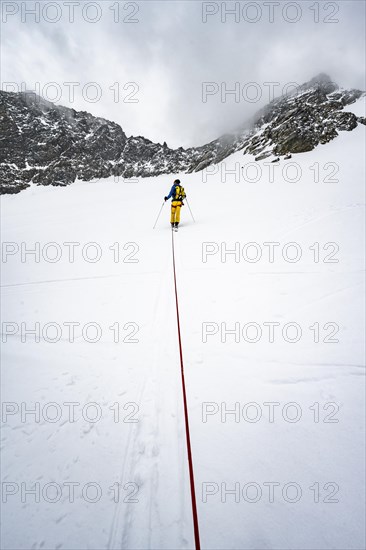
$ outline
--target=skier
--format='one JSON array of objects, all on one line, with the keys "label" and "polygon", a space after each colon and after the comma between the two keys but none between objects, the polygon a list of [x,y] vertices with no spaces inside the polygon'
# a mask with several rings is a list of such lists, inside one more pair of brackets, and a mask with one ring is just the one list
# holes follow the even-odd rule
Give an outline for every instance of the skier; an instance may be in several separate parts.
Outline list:
[{"label": "skier", "polygon": [[175,179],[169,194],[163,198],[165,202],[172,196],[171,211],[171,218],[170,218],[172,230],[178,231],[178,227],[180,220],[180,211],[182,206],[184,206],[183,200],[187,197],[183,187],[179,184],[181,183],[179,179]]}]

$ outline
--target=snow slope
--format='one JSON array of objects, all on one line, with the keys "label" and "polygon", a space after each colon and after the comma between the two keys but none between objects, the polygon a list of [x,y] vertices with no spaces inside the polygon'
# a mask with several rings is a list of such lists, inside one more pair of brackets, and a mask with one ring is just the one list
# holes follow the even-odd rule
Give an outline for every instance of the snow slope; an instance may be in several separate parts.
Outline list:
[{"label": "snow slope", "polygon": [[[174,235],[184,357],[202,549],[364,549],[364,348],[363,283],[364,167],[365,127],[361,126],[314,150],[277,165],[256,162],[239,152],[206,172],[180,176],[197,223],[193,223],[186,205],[183,209],[181,229]],[[150,549],[194,548],[173,288],[169,208],[166,204],[155,230],[151,230],[163,198],[174,177],[163,176],[135,181],[80,182],[65,188],[33,187],[17,195],[1,197],[3,243],[15,253],[2,258],[2,398],[3,402],[2,461],[3,502],[2,511],[2,548],[29,548],[96,549],[107,548]],[[37,241],[44,255],[63,254],[55,263],[29,255],[22,259],[15,246],[33,248]],[[91,258],[97,249],[84,244],[95,242],[103,257],[95,263],[82,258],[81,249]],[[281,331],[288,322],[287,341],[301,328],[302,334],[297,342],[287,342]],[[33,327],[40,322],[40,341],[23,331]],[[74,262],[69,261],[66,242],[76,242]],[[101,328],[100,341],[91,344],[97,329],[85,325],[94,322]],[[70,342],[67,322],[76,322],[74,342]],[[241,333],[223,335],[222,328],[234,329],[237,322]],[[113,243],[119,243],[120,261],[114,261]],[[239,250],[240,256],[220,254],[225,248]],[[274,342],[269,342],[269,325],[275,321]],[[269,261],[269,242],[274,243],[274,262]],[[39,406],[39,418],[24,411]],[[120,325],[119,343],[110,326]],[[315,342],[315,323],[319,323],[319,342]],[[300,250],[302,255],[298,262],[289,261]],[[35,487],[40,496],[25,492]],[[225,415],[225,407],[238,413]],[[299,182],[293,180],[301,166]],[[76,483],[71,499],[70,483]],[[259,261],[248,261],[261,253]],[[254,171],[261,166],[261,177]]]}]

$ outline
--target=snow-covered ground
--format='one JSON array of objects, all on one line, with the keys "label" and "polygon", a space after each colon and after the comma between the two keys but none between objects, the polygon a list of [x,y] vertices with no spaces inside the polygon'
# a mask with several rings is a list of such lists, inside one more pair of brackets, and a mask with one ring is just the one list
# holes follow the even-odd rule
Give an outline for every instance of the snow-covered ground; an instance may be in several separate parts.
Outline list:
[{"label": "snow-covered ground", "polygon": [[[202,549],[364,549],[364,316],[363,259],[365,126],[361,126],[326,145],[277,164],[256,163],[240,152],[202,173],[181,176],[196,222],[184,206],[180,231],[174,235],[185,369]],[[3,410],[2,447],[2,548],[97,549],[105,548],[156,549],[194,548],[174,297],[169,206],[165,205],[156,229],[152,229],[160,206],[171,185],[173,175],[134,181],[79,182],[67,188],[32,187],[17,196],[2,196],[2,388]],[[40,246],[40,257],[20,252]],[[40,341],[25,330],[34,329],[37,322]],[[73,263],[70,259],[71,242],[75,243]],[[72,341],[70,323],[76,323]],[[39,416],[25,412],[34,408]]]}]

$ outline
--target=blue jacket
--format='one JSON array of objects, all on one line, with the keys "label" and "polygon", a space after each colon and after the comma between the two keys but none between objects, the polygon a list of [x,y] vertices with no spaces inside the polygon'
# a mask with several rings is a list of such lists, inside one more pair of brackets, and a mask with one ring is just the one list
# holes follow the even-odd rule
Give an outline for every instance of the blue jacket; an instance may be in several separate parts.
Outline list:
[{"label": "blue jacket", "polygon": [[172,199],[173,201],[176,193],[175,192],[175,188],[180,185],[178,184],[173,184],[173,185],[170,191],[169,195],[167,195],[167,200],[172,197]]},{"label": "blue jacket", "polygon": [[172,187],[168,196],[167,194],[167,200],[170,199],[171,196],[173,201],[174,200],[175,194],[175,188],[178,187],[179,184],[177,183],[173,183]]}]

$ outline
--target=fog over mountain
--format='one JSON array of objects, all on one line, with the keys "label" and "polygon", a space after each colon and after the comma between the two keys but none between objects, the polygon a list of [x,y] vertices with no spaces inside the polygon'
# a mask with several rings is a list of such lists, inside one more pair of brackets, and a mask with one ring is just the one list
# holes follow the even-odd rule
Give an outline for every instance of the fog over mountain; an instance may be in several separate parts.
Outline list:
[{"label": "fog over mountain", "polygon": [[[18,5],[18,9],[3,6],[1,88],[6,91],[19,91],[22,82],[24,89],[33,89],[52,102],[114,121],[122,126],[127,136],[142,135],[155,142],[166,142],[172,148],[204,145],[224,133],[229,132],[276,96],[280,96],[289,83],[302,84],[321,72],[327,72],[341,87],[365,90],[364,73],[365,60],[364,47],[365,2],[355,1],[317,3],[305,1],[300,3],[258,2],[193,2],[180,0],[168,2],[93,3],[79,2],[72,8],[64,2],[35,15]],[[31,3],[23,3],[31,10]]]},{"label": "fog over mountain", "polygon": [[0,114],[2,123],[0,135],[1,151],[0,157],[1,193],[16,193],[27,187],[30,182],[43,185],[68,185],[78,179],[89,181],[96,178],[105,178],[112,175],[126,178],[156,176],[162,174],[199,171],[219,162],[239,150],[253,155],[256,162],[272,156],[272,162],[279,161],[278,155],[284,155],[286,160],[293,153],[307,152],[336,138],[340,132],[354,130],[359,124],[366,124],[365,118],[346,111],[347,107],[366,93],[360,90],[345,90],[338,87],[328,75],[320,74],[293,92],[272,101],[251,119],[244,121],[234,134],[227,133],[202,147],[170,149],[166,143],[155,143],[142,136],[127,137],[121,126],[112,121],[95,117],[88,113],[54,105],[31,93],[12,93],[0,92]]}]

